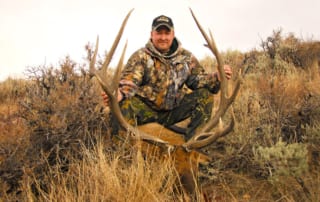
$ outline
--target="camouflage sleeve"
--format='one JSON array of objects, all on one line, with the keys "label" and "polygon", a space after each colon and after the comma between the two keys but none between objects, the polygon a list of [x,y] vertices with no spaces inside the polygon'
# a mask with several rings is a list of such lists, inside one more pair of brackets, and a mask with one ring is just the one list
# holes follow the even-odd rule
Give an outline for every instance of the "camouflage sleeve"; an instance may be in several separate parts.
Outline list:
[{"label": "camouflage sleeve", "polygon": [[204,69],[200,64],[199,61],[194,57],[196,56],[191,55],[191,58],[189,66],[190,68],[190,75],[187,81],[187,84],[189,88],[194,89],[203,88],[207,88],[210,92],[215,93],[217,93],[220,89],[220,83],[218,79],[216,74],[212,73],[206,73]]},{"label": "camouflage sleeve", "polygon": [[119,87],[121,92],[124,96],[125,97],[131,97],[135,95],[137,91],[139,85],[141,85],[143,79],[144,73],[144,64],[143,59],[141,56],[141,51],[137,51],[130,57],[127,63],[122,71],[121,76],[120,83]]}]

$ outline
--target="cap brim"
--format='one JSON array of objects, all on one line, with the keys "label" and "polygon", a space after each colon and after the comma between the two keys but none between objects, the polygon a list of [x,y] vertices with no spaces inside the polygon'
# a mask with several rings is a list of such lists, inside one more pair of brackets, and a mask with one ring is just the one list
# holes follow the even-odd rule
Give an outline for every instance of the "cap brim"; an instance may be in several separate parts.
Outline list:
[{"label": "cap brim", "polygon": [[165,27],[169,30],[172,30],[174,28],[168,25],[169,24],[162,23],[160,24],[156,25],[158,26],[153,27],[153,30],[156,30],[160,28],[161,27]]}]

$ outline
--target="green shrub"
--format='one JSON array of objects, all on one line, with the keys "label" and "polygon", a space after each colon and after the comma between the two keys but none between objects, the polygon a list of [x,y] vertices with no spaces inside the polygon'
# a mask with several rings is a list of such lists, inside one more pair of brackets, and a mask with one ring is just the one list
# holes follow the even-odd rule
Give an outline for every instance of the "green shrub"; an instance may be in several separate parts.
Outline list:
[{"label": "green shrub", "polygon": [[296,143],[288,144],[280,140],[274,146],[268,147],[259,146],[256,148],[254,148],[254,152],[255,160],[261,167],[263,167],[269,171],[269,177],[272,179],[276,179],[281,176],[286,176],[301,177],[308,169],[308,163],[307,159],[308,155],[307,145],[300,143]]}]

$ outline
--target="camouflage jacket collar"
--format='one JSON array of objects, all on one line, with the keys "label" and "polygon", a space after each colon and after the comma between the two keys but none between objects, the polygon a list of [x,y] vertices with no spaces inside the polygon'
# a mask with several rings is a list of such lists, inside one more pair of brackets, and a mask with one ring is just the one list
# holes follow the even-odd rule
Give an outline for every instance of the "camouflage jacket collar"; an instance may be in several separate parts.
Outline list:
[{"label": "camouflage jacket collar", "polygon": [[174,57],[177,56],[181,48],[181,44],[179,40],[176,38],[174,38],[173,43],[171,47],[169,52],[165,54],[162,53],[157,50],[154,46],[150,38],[150,40],[149,40],[145,46],[147,52],[153,56],[160,58],[169,59]]}]

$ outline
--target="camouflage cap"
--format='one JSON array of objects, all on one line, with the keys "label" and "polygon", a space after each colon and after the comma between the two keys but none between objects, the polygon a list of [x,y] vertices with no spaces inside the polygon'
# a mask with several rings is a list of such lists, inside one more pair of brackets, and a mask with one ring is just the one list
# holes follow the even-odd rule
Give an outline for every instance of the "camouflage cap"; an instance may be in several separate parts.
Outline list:
[{"label": "camouflage cap", "polygon": [[153,20],[152,26],[152,30],[156,30],[157,29],[161,26],[166,26],[169,30],[173,30],[174,26],[171,18],[163,15],[161,15],[157,17]]}]

